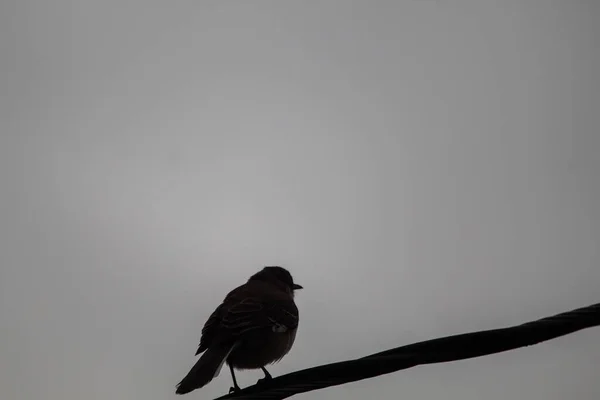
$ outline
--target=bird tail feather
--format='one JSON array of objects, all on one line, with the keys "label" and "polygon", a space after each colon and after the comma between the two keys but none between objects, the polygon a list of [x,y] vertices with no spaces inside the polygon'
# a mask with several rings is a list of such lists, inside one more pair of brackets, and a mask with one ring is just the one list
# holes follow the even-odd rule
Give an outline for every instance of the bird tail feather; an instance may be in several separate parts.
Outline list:
[{"label": "bird tail feather", "polygon": [[209,383],[212,379],[218,375],[229,354],[233,350],[233,346],[213,346],[206,350],[188,373],[176,387],[176,394],[185,394],[202,387]]}]

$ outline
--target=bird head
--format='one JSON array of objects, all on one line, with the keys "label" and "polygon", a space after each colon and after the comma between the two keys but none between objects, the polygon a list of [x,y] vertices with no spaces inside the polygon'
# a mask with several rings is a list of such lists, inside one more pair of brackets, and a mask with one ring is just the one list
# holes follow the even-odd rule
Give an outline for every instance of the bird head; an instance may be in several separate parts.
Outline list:
[{"label": "bird head", "polygon": [[301,285],[294,283],[293,279],[289,271],[283,267],[277,266],[265,266],[262,270],[251,276],[249,280],[259,280],[268,282],[284,288],[291,293],[295,291],[303,288]]}]

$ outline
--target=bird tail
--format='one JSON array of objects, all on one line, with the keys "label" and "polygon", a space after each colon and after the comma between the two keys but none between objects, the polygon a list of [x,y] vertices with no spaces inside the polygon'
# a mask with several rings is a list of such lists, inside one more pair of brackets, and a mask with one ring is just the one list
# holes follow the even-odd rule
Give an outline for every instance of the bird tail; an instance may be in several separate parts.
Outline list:
[{"label": "bird tail", "polygon": [[212,379],[218,375],[226,359],[233,348],[233,346],[212,346],[206,350],[184,378],[176,387],[176,394],[185,394],[202,387],[209,383]]}]

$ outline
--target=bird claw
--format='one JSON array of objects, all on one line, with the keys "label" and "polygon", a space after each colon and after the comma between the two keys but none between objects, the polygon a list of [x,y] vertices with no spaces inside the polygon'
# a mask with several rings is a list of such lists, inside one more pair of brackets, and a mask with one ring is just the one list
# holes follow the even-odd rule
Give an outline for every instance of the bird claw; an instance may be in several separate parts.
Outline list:
[{"label": "bird claw", "polygon": [[263,384],[272,379],[272,377],[270,376],[266,376],[258,380],[256,384],[259,385]]},{"label": "bird claw", "polygon": [[230,393],[232,393],[237,392],[241,390],[239,386],[232,386],[234,387],[230,387],[229,392]]}]

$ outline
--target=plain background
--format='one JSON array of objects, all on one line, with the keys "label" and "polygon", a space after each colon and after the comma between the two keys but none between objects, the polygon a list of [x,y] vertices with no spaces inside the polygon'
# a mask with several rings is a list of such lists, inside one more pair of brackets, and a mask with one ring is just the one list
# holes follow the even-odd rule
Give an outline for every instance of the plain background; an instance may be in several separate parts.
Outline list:
[{"label": "plain background", "polygon": [[[295,347],[271,372],[276,375],[441,336],[516,324],[600,302],[600,151],[599,2],[593,0],[535,1],[193,1],[12,1],[0,5],[0,118],[0,397],[4,400],[175,399],[174,386],[192,366],[202,324],[228,291],[264,265],[284,264],[306,289],[297,296],[302,320]],[[415,368],[390,375],[298,396],[302,399],[600,399],[600,329],[590,329],[525,349],[466,361]],[[226,370],[212,384],[185,397],[209,399],[225,393],[231,384]],[[252,371],[238,374],[241,385],[253,384],[262,374]]]}]

